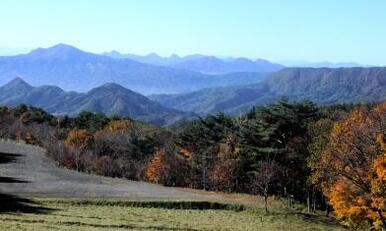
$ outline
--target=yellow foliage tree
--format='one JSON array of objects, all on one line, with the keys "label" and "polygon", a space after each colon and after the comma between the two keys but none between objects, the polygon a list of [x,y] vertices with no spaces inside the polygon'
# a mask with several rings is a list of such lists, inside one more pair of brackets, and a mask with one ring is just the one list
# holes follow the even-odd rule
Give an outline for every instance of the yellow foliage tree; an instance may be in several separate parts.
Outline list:
[{"label": "yellow foliage tree", "polygon": [[355,110],[345,119],[335,124],[330,135],[326,149],[322,152],[318,165],[314,165],[312,170],[315,182],[320,182],[325,193],[337,216],[347,225],[354,227],[359,227],[366,226],[369,222],[376,228],[386,227],[386,222],[385,217],[386,213],[384,188],[385,182],[383,175],[385,170],[384,155],[386,145],[380,141],[379,135],[386,131],[386,104],[382,104],[372,110],[362,107]]},{"label": "yellow foliage tree", "polygon": [[66,140],[66,144],[69,148],[85,150],[84,149],[90,146],[93,140],[93,134],[83,129],[72,129],[67,136]]},{"label": "yellow foliage tree", "polygon": [[104,129],[105,131],[114,132],[124,132],[130,130],[134,128],[134,124],[132,121],[126,120],[115,120],[117,121],[113,121],[106,125]]}]

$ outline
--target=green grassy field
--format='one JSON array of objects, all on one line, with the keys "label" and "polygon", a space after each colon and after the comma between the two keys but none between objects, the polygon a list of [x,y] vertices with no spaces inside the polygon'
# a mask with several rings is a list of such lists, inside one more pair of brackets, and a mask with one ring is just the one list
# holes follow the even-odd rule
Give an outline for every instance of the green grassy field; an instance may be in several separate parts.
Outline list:
[{"label": "green grassy field", "polygon": [[[283,213],[273,212],[266,215],[261,208],[248,208],[240,206],[208,203],[194,202],[175,202],[171,205],[167,202],[156,202],[146,201],[141,203],[118,200],[99,201],[95,199],[91,201],[40,199],[33,201],[34,205],[27,210],[20,212],[14,211],[0,214],[0,230],[342,230],[335,223],[321,218],[288,211]],[[37,206],[42,207],[37,210]]]}]

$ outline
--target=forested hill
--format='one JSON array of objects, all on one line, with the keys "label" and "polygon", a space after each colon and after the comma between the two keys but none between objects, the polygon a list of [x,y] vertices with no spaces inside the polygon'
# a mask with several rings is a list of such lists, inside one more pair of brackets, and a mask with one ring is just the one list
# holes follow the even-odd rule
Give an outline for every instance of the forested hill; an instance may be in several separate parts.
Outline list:
[{"label": "forested hill", "polygon": [[256,105],[261,105],[273,102],[279,98],[285,96],[292,100],[297,100],[308,99],[319,104],[328,105],[343,103],[378,102],[386,99],[386,67],[363,68],[359,67],[353,68],[340,68],[336,69],[326,68],[289,68],[270,74],[265,80],[260,83],[253,85],[241,87],[230,87],[210,89],[185,94],[171,95],[158,95],[150,97],[154,100],[159,102],[165,106],[177,109],[191,111],[202,114],[221,112],[227,112],[233,114],[245,111]]},{"label": "forested hill", "polygon": [[132,91],[114,83],[107,83],[86,93],[68,92],[61,89],[55,86],[46,86],[34,87],[19,78],[17,78],[0,88],[0,105],[15,106],[21,104],[25,104],[40,107],[52,113],[62,115],[74,115],[79,113],[84,110],[109,115],[127,116],[134,119],[159,125],[166,125],[171,124],[191,116],[191,114],[172,109],[167,108],[157,103],[138,93]]}]

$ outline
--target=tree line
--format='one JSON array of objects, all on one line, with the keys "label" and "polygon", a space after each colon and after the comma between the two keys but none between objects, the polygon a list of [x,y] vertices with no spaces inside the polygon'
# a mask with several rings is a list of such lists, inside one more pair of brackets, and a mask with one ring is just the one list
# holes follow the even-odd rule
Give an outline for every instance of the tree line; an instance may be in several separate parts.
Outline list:
[{"label": "tree line", "polygon": [[265,209],[269,212],[268,197],[274,195],[305,203],[309,212],[325,210],[327,215],[331,209],[344,224],[353,228],[362,228],[366,227],[379,228],[386,227],[386,140],[385,136],[386,116],[386,104],[372,105],[341,105],[325,107],[318,107],[310,101],[294,102],[283,99],[270,105],[254,108],[244,115],[233,117],[223,114],[211,115],[166,129],[134,121],[128,118],[83,112],[75,117],[55,117],[38,108],[23,105],[13,108],[6,107],[0,108],[0,138],[22,139],[31,144],[41,145],[47,150],[47,154],[61,166],[80,171],[114,177],[123,177],[134,180],[141,180],[171,186],[178,186],[209,190],[258,194],[266,199]]}]

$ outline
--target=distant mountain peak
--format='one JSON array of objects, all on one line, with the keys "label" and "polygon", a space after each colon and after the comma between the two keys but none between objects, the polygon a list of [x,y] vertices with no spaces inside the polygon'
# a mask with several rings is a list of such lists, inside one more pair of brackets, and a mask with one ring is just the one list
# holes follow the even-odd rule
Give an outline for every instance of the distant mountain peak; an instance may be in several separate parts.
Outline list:
[{"label": "distant mountain peak", "polygon": [[122,85],[113,82],[109,82],[95,88],[90,91],[91,92],[96,93],[94,92],[104,93],[108,93],[106,92],[117,94],[115,93],[122,92],[132,94],[138,94],[138,93],[131,90],[122,86]]},{"label": "distant mountain peak", "polygon": [[174,53],[172,54],[171,54],[169,58],[172,59],[178,59],[182,58],[178,55]]},{"label": "distant mountain peak", "polygon": [[61,43],[59,43],[47,49],[63,49],[61,50],[66,49],[72,49],[79,50],[79,49],[73,46],[67,44]]},{"label": "distant mountain peak", "polygon": [[150,54],[146,55],[146,57],[153,58],[161,58],[161,56],[157,55],[159,54],[152,52],[154,53],[148,53]]},{"label": "distant mountain peak", "polygon": [[115,50],[111,50],[110,52],[106,52],[103,54],[117,55],[121,55],[121,53]]},{"label": "distant mountain peak", "polygon": [[268,63],[269,63],[269,61],[265,59],[259,58],[258,57],[255,61],[255,62]]},{"label": "distant mountain peak", "polygon": [[125,88],[121,85],[113,82],[109,82],[107,83],[106,83],[102,85],[99,87],[98,88],[118,89],[122,89],[129,90]]},{"label": "distant mountain peak", "polygon": [[234,61],[237,62],[249,62],[247,63],[251,62],[251,60],[247,58],[243,57],[238,57],[237,59],[236,57]]},{"label": "distant mountain peak", "polygon": [[20,77],[19,76],[15,78],[3,86],[6,86],[7,88],[22,87],[31,87],[31,88],[33,87],[26,82]]},{"label": "distant mountain peak", "polygon": [[60,43],[51,47],[45,48],[39,48],[31,51],[30,54],[31,55],[39,56],[44,57],[54,57],[68,55],[73,55],[85,53],[87,53],[77,48],[66,44]]}]

